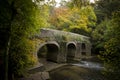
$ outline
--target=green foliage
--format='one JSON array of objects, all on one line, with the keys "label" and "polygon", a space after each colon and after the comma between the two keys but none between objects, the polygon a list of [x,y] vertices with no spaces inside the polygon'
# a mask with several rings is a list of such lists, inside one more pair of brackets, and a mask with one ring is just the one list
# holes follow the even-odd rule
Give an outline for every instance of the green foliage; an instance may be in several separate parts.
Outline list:
[{"label": "green foliage", "polygon": [[[17,77],[23,75],[26,71],[28,67],[29,67],[35,63],[35,59],[32,53],[33,53],[34,49],[33,44],[33,42],[31,42],[30,37],[35,34],[37,30],[38,32],[40,28],[48,25],[47,22],[48,13],[47,15],[47,9],[45,5],[37,5],[37,3],[33,2],[31,1],[33,0],[0,0],[0,39],[0,50],[3,50],[5,56],[4,58],[6,59],[5,63],[9,63],[8,67],[10,79],[12,75],[16,75],[14,76]],[[7,43],[10,43],[10,46],[7,45]],[[9,57],[9,60],[6,58]],[[7,65],[3,65],[6,66],[7,68]],[[1,46],[2,45],[4,46]],[[6,52],[7,51],[9,52]]]},{"label": "green foliage", "polygon": [[88,5],[88,6],[83,7],[81,8],[77,7],[69,8],[71,7],[66,7],[54,8],[52,13],[51,14],[50,19],[49,21],[51,25],[56,27],[57,29],[62,30],[70,31],[81,34],[86,35],[88,35],[90,32],[91,34],[91,32],[95,25],[96,21],[96,15],[95,15],[93,7],[92,7]]},{"label": "green foliage", "polygon": [[120,71],[119,67],[120,69],[120,63],[119,65],[120,59],[120,45],[119,47],[120,41],[120,31],[119,33],[120,29],[120,24],[119,26],[120,18],[120,12],[118,11],[119,12],[115,12],[115,14],[114,14],[112,19],[109,24],[109,29],[107,33],[108,35],[109,33],[109,37],[107,34],[108,38],[106,42],[104,47],[105,49],[105,51],[103,52],[101,52],[100,58],[104,61],[105,65],[105,71],[106,77],[107,75],[109,80],[114,80],[112,79],[116,80],[119,80],[120,78],[119,74],[120,76]]},{"label": "green foliage", "polygon": [[71,0],[68,5],[68,6],[72,8],[75,7],[81,8],[82,7],[88,6],[90,4],[89,0]]},{"label": "green foliage", "polygon": [[71,14],[71,12],[68,8],[64,8],[60,7],[61,8],[55,8],[53,9],[51,15],[50,13],[50,17],[49,21],[51,25],[52,26],[53,26],[58,29],[61,30],[68,28],[71,23],[72,22],[68,19]]},{"label": "green foliage", "polygon": [[12,47],[10,47],[9,58],[9,72],[14,74],[16,76],[14,77],[23,76],[24,75],[25,77],[27,69],[27,68],[31,67],[35,62],[36,60],[33,55],[32,53],[33,51],[33,45],[32,47],[31,43],[29,39],[26,39],[22,37],[21,38],[20,40],[16,39],[17,38],[12,39],[11,44]]},{"label": "green foliage", "polygon": [[99,0],[97,1],[96,2],[97,6],[96,9],[96,13],[99,18],[98,20],[100,20],[100,21],[105,19],[106,18],[112,18],[112,13],[115,12],[120,9],[120,4],[119,6],[120,2],[119,0]]},{"label": "green foliage", "polygon": [[[75,7],[74,9],[73,7],[73,12],[71,18],[72,18],[71,21],[72,19],[72,24],[70,26],[71,31],[73,29],[77,29],[85,32],[80,34],[84,34],[85,36],[86,32],[88,35],[92,30],[95,25],[96,21],[96,16],[94,12],[94,9],[90,6],[85,6],[87,7],[83,7],[80,9]],[[79,31],[75,33],[80,33],[80,31]]]},{"label": "green foliage", "polygon": [[95,53],[99,53],[99,51],[103,50],[103,47],[106,40],[107,36],[105,37],[106,32],[107,34],[108,23],[111,21],[108,20],[106,20],[97,25],[93,32],[92,33],[92,43],[94,47],[95,45],[94,49]]},{"label": "green foliage", "polygon": [[63,35],[55,35],[55,38],[57,42],[58,40],[61,41],[67,41],[67,36]]},{"label": "green foliage", "polygon": [[120,4],[119,6],[120,2],[119,0],[99,0],[97,1],[96,2],[95,11],[97,18],[97,24],[95,25],[97,25],[92,33],[92,37],[94,49],[96,51],[98,51],[94,53],[99,53],[100,50],[102,50],[103,52],[104,48],[103,50],[104,42],[108,40],[109,40],[109,38],[110,34],[108,34],[112,32],[109,30],[112,26],[113,25],[108,25],[112,23],[111,22],[112,14],[120,9]]},{"label": "green foliage", "polygon": [[107,76],[108,80],[119,80],[120,78],[120,68],[119,70],[120,64],[119,66],[120,58],[120,45],[119,47],[120,41],[119,42],[120,38],[120,24],[119,26],[120,18],[120,1],[118,0],[99,0],[95,3],[97,3],[97,6],[95,6],[95,10],[97,17],[98,21],[97,22],[97,26],[94,31],[93,33],[93,37],[94,43],[96,50],[102,51],[100,53],[100,57],[104,62],[105,69],[104,74]]}]

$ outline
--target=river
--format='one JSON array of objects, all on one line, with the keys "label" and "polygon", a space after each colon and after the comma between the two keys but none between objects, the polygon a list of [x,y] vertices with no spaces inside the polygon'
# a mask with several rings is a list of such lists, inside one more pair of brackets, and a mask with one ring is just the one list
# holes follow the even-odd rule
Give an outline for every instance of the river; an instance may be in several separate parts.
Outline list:
[{"label": "river", "polygon": [[102,71],[104,68],[102,64],[103,63],[87,60],[81,60],[80,62],[72,63],[68,63],[68,64],[58,68],[54,69],[50,71],[49,72],[50,76],[50,80],[107,80],[102,73]]}]

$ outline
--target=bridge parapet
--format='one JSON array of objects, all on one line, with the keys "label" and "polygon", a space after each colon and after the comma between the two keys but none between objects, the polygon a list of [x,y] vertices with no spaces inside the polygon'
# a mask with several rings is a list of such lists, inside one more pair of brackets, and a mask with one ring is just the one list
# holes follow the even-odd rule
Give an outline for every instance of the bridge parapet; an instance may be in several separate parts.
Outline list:
[{"label": "bridge parapet", "polygon": [[45,39],[47,41],[56,41],[60,42],[63,41],[72,41],[85,42],[90,43],[89,38],[89,37],[77,34],[69,32],[56,30],[43,28],[43,29],[40,30],[41,33],[36,35],[36,37],[43,39]]}]

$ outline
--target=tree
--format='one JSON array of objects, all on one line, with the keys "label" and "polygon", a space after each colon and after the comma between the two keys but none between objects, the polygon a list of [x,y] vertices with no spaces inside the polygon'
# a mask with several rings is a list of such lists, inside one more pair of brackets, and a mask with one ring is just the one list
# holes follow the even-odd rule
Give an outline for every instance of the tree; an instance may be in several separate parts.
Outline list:
[{"label": "tree", "polygon": [[92,7],[88,5],[89,6],[87,6],[80,8],[76,7],[72,9],[73,11],[71,18],[72,22],[72,24],[70,26],[70,30],[73,32],[88,36],[91,36],[92,29],[95,27],[96,21],[96,15],[95,15],[93,7]]},{"label": "tree", "polygon": [[[46,15],[43,15],[42,11],[39,9],[42,8],[38,5],[36,4],[39,3],[35,0],[34,2],[31,0],[0,0],[0,35],[1,39],[0,40],[0,49],[2,52],[1,51],[0,55],[3,54],[4,60],[5,71],[4,80],[8,80],[8,71],[9,73],[9,78],[12,79],[12,76],[17,77],[23,75],[25,72],[27,67],[29,67],[34,63],[34,59],[31,52],[33,51],[33,49],[31,45],[30,37],[36,32],[36,30],[40,29],[41,26],[46,26],[47,20],[45,18]],[[2,43],[2,47],[1,45]]]},{"label": "tree", "polygon": [[100,0],[96,1],[96,3],[94,7],[95,7],[95,12],[97,17],[97,21],[96,26],[92,34],[93,39],[93,43],[95,52],[93,53],[100,53],[98,52],[102,50],[103,52],[104,48],[103,49],[104,45],[104,42],[107,41],[107,36],[105,36],[107,29],[109,28],[108,25],[112,17],[112,14],[120,9],[120,5],[119,7],[120,1],[118,0]]},{"label": "tree", "polygon": [[90,2],[89,0],[71,0],[69,4],[70,7],[78,7],[79,8],[87,6],[91,3]]},{"label": "tree", "polygon": [[71,15],[71,11],[67,8],[63,7],[58,7],[60,8],[55,8],[51,11],[50,16],[49,23],[50,21],[51,26],[52,26],[57,29],[62,30],[66,28],[68,28],[71,23],[70,19],[69,21],[69,16]]},{"label": "tree", "polygon": [[99,52],[104,50],[103,46],[104,46],[106,39],[104,38],[108,38],[104,36],[108,27],[108,24],[109,20],[105,20],[99,24],[97,24],[95,28],[92,32],[92,39],[93,51],[92,52],[96,54],[99,54]]},{"label": "tree", "polygon": [[71,8],[66,6],[61,6],[63,7],[55,8],[53,9],[51,14],[49,22],[50,22],[51,26],[54,26],[54,28],[62,30],[65,30],[81,34],[85,35],[90,36],[89,33],[91,33],[93,27],[95,26],[96,18],[94,11],[94,9],[90,6],[86,6],[81,8],[77,7],[76,6]]},{"label": "tree", "polygon": [[[102,45],[99,48],[100,54],[99,56],[104,62],[104,68],[105,66],[104,74],[107,76],[108,80],[119,80],[120,78],[120,76],[118,76],[120,72],[119,66],[120,67],[119,63],[120,59],[120,46],[119,48],[120,40],[119,42],[120,36],[120,31],[119,33],[120,28],[119,24],[120,20],[120,1],[118,0],[101,0],[97,1],[96,9],[95,11],[98,19],[97,24],[96,30],[95,28],[93,35],[94,33],[94,39],[96,40],[95,44],[98,43],[95,47],[97,48],[97,46]],[[102,52],[100,49],[100,48],[102,48]],[[104,44],[101,44],[102,43]]]},{"label": "tree", "polygon": [[97,6],[96,4],[95,8],[95,11],[98,18],[98,22],[99,21],[103,20],[107,18],[108,19],[112,18],[112,13],[120,9],[120,5],[119,7],[120,1],[118,0],[100,0],[96,1]]},{"label": "tree", "polygon": [[120,71],[119,67],[120,69],[120,63],[119,65],[120,59],[120,45],[119,47],[120,41],[120,24],[119,26],[120,18],[120,12],[118,11],[119,12],[115,12],[112,19],[111,20],[108,26],[109,26],[109,29],[107,30],[107,34],[106,34],[108,38],[107,37],[108,42],[107,40],[104,46],[105,50],[104,52],[101,52],[100,58],[104,61],[105,69],[105,74],[109,80],[119,80],[120,78],[119,74],[120,76]]},{"label": "tree", "polygon": [[94,12],[94,9],[90,3],[90,1],[88,0],[72,0],[68,2],[67,1],[67,6],[71,9],[72,13],[71,11],[72,14],[69,19],[70,19],[72,23],[69,28],[70,28],[70,31],[73,32],[81,34],[88,36],[91,36],[91,33],[95,26],[96,22],[96,16]]}]

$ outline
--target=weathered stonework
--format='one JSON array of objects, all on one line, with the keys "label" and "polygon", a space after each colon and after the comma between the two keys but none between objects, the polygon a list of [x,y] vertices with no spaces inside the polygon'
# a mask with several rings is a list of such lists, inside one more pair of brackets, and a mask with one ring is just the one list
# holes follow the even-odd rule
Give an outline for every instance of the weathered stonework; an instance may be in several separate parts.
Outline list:
[{"label": "weathered stonework", "polygon": [[[40,33],[41,31],[41,33],[36,35],[35,38],[42,39],[46,41],[43,43],[42,42],[40,46],[39,44],[39,48],[40,50],[42,46],[46,46],[47,48],[47,58],[46,56],[47,60],[49,60],[55,62],[61,63],[63,62],[67,62],[67,60],[71,59],[75,60],[79,60],[83,58],[84,57],[90,56],[91,54],[91,45],[89,39],[90,38],[82,35],[81,35],[73,33],[62,31],[50,29],[41,29]],[[38,54],[37,52],[36,55]]]}]

